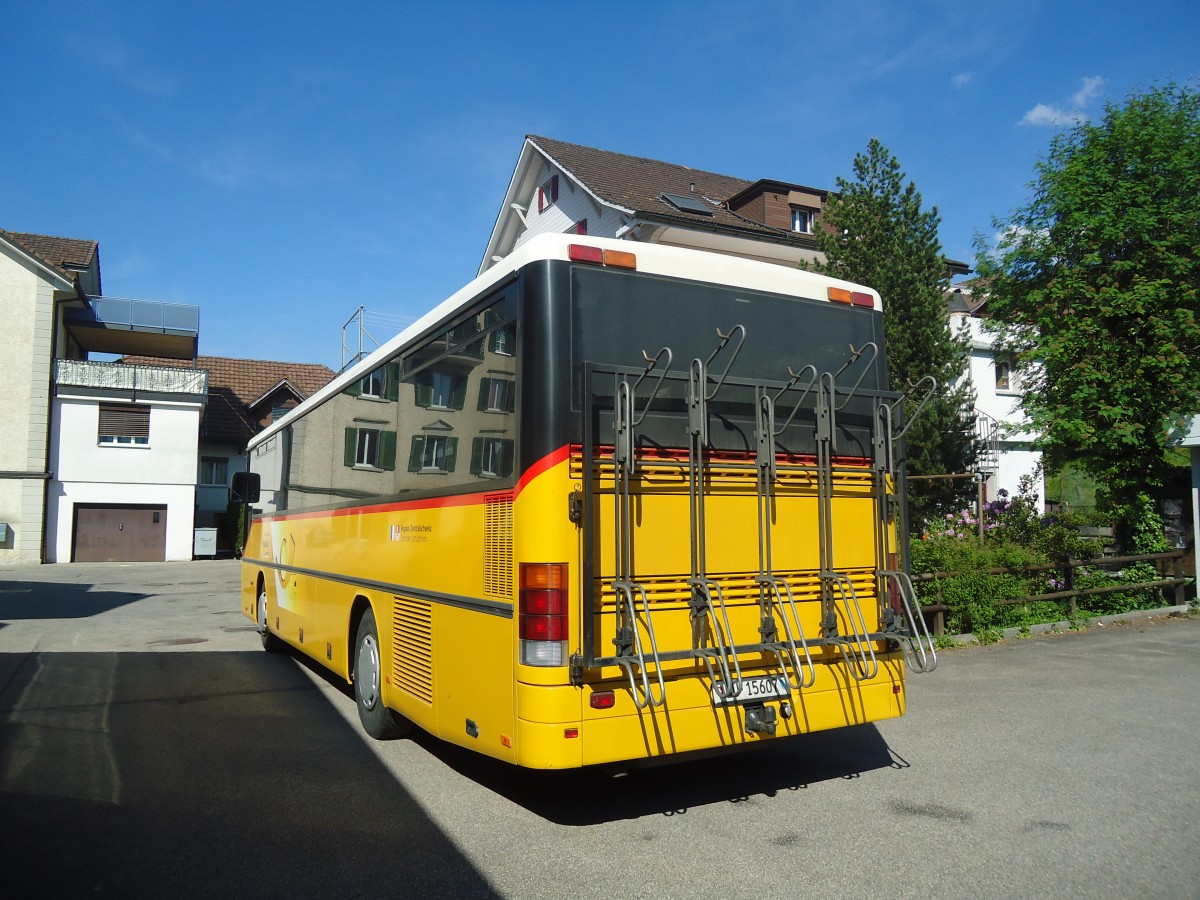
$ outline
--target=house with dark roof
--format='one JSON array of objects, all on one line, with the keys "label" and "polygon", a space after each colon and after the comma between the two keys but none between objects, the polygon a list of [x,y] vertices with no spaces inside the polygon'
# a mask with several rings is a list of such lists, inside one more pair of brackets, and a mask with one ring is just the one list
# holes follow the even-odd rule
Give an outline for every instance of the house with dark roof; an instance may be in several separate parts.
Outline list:
[{"label": "house with dark roof", "polygon": [[829,190],[771,180],[752,181],[684,166],[530,135],[526,138],[480,266],[481,273],[535,234],[548,232],[584,234],[682,246],[790,265],[819,257],[813,234]]},{"label": "house with dark roof", "polygon": [[194,358],[198,339],[198,311],[195,307],[103,296],[97,242],[0,230],[0,310],[8,339],[0,344],[0,432],[6,439],[0,443],[0,563],[79,560],[188,559],[192,556],[195,479],[196,427],[208,393],[203,373],[144,366],[126,366],[88,359],[90,353],[143,352],[162,357]]},{"label": "house with dark roof", "polygon": [[253,435],[328,383],[336,374],[325,365],[206,356],[199,356],[193,361],[161,359],[129,355],[122,360],[125,364],[192,368],[206,372],[209,393],[207,408],[200,424],[196,502],[196,527],[220,527],[225,524],[232,473],[247,469],[246,444]]},{"label": "house with dark roof", "polygon": [[[567,233],[675,245],[789,266],[822,259],[815,236],[831,190],[771,179],[749,180],[529,134],[524,142],[479,268],[480,274],[532,237],[544,233]],[[981,464],[990,494],[1004,486],[1014,491],[1022,475],[1037,475],[1041,454],[1033,449],[1033,436],[1023,429],[1024,417],[1014,405],[1019,394],[1009,367],[996,365],[991,340],[982,328],[977,309],[948,309],[952,323],[968,327],[972,339],[971,378],[984,407],[967,412],[975,417]],[[969,275],[967,263],[946,259],[948,276]],[[953,296],[969,299],[969,291]]]}]

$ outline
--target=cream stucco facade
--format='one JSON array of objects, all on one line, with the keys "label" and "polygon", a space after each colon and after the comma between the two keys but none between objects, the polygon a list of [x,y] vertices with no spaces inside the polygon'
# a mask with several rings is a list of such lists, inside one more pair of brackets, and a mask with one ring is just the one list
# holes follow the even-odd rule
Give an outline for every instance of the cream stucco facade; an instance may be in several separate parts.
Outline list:
[{"label": "cream stucco facade", "polygon": [[0,564],[15,562],[38,562],[42,559],[45,495],[49,477],[48,462],[51,369],[54,352],[56,302],[72,298],[75,292],[72,282],[62,275],[0,238],[0,319],[4,324],[5,339],[0,344],[0,439],[0,522],[5,526],[0,537]]}]

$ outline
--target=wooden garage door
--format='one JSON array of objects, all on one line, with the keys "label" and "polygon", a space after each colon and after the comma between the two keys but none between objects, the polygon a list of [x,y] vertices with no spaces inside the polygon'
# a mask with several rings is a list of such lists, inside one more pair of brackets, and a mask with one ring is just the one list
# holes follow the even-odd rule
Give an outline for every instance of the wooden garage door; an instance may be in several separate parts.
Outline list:
[{"label": "wooden garage door", "polygon": [[79,562],[104,561],[165,561],[166,541],[166,506],[115,506],[77,505],[75,509],[75,517],[72,560]]}]

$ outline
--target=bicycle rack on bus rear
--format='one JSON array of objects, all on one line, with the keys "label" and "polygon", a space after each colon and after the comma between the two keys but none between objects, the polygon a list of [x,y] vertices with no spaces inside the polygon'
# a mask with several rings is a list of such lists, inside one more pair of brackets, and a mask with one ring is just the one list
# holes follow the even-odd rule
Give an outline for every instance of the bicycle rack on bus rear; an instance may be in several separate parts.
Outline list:
[{"label": "bicycle rack on bus rear", "polygon": [[[760,631],[764,645],[774,653],[782,671],[787,672],[789,662],[794,675],[789,677],[789,685],[794,691],[810,687],[816,682],[816,672],[789,582],[774,572],[771,505],[778,473],[775,442],[787,429],[818,380],[817,368],[809,364],[796,373],[788,369],[789,380],[774,394],[761,387],[756,390],[756,423],[757,515],[759,554],[759,570],[755,580],[759,585]],[[778,400],[811,371],[811,378],[782,426],[776,427],[776,411]],[[784,641],[779,641],[775,609],[784,630]]]},{"label": "bicycle rack on bus rear", "polygon": [[[746,329],[738,323],[726,334],[717,329],[718,344],[706,360],[697,357],[690,363],[688,384],[689,480],[689,511],[691,542],[691,571],[688,583],[692,590],[691,607],[693,653],[703,661],[715,686],[718,681],[713,669],[714,661],[720,672],[720,688],[726,697],[736,697],[741,691],[742,674],[722,588],[707,572],[704,475],[705,471],[705,453],[708,446],[708,406],[725,384],[732,366],[745,343]],[[740,338],[729,355],[723,372],[710,389],[709,365],[728,347],[735,336]]]},{"label": "bicycle rack on bus rear", "polygon": [[[850,578],[834,569],[832,498],[833,494],[833,461],[837,454],[837,413],[843,410],[855,396],[878,353],[878,346],[871,341],[859,350],[850,346],[850,357],[837,371],[821,373],[818,382],[817,415],[818,528],[822,603],[821,643],[834,646],[841,654],[851,677],[859,681],[872,679],[878,674],[879,665],[857,593]],[[839,399],[836,378],[865,357],[858,379]]]},{"label": "bicycle rack on bus rear", "polygon": [[[672,360],[671,350],[664,346],[653,358],[644,353],[646,368],[631,384],[628,376],[617,375],[614,390],[614,529],[615,577],[611,584],[618,601],[618,616],[615,639],[615,662],[626,671],[635,703],[639,709],[662,705],[665,699],[665,684],[646,589],[634,578],[633,549],[633,513],[629,486],[637,467],[635,434],[661,387]],[[638,598],[641,602],[642,623],[648,639],[659,694],[654,695],[647,668],[638,613]],[[637,404],[637,389],[661,362],[661,370],[639,412]]]},{"label": "bicycle rack on bus rear", "polygon": [[[937,661],[923,621],[916,613],[911,580],[887,557],[893,446],[904,434],[891,429],[896,395],[859,390],[879,351],[874,343],[855,349],[838,369],[822,373],[809,364],[780,381],[733,378],[729,373],[746,339],[745,327],[737,325],[726,333],[718,331],[718,346],[705,358],[693,358],[686,373],[669,371],[673,353],[665,346],[638,368],[587,363],[583,365],[582,523],[598,524],[598,480],[609,463],[613,468],[614,557],[608,587],[615,593],[615,650],[610,656],[597,651],[597,630],[601,605],[597,572],[597,536],[588,536],[583,563],[585,598],[583,651],[572,658],[572,680],[582,684],[584,670],[617,665],[625,674],[638,709],[664,704],[666,692],[663,664],[688,659],[703,662],[716,696],[738,697],[743,680],[739,654],[768,653],[776,658],[791,690],[810,688],[817,678],[810,648],[821,645],[837,648],[851,678],[864,682],[880,671],[873,644],[886,641],[899,644],[914,671],[930,671]],[[757,576],[760,622],[758,641],[739,643],[732,631],[724,589],[707,570],[705,487],[709,476],[709,405],[728,384],[743,393],[754,432],[759,556]],[[635,556],[635,486],[640,477],[639,446],[657,443],[642,427],[653,406],[659,425],[683,417],[689,437],[686,464],[667,449],[656,465],[677,461],[689,487],[690,567],[686,581],[692,625],[690,648],[659,647],[647,584],[638,578]],[[812,418],[816,457],[821,635],[806,637],[791,583],[774,569],[771,507],[780,470],[775,444],[803,408]],[[833,504],[839,429],[838,414],[858,397],[853,428],[867,435],[874,451],[873,497],[877,506],[874,574],[880,609],[880,631],[870,632],[852,577],[834,569]],[[851,387],[838,388],[837,380],[858,363],[862,369]],[[611,457],[596,437],[612,426]],[[776,410],[799,394],[781,425]],[[720,376],[709,375],[709,367],[718,359],[725,359]],[[744,464],[727,461],[723,465],[733,470]],[[801,462],[798,468],[811,472],[810,464]]]},{"label": "bicycle rack on bus rear", "polygon": [[[874,460],[876,491],[881,500],[880,515],[877,520],[877,544],[880,556],[877,562],[879,596],[882,606],[880,637],[899,646],[910,669],[917,673],[931,672],[937,667],[937,657],[933,639],[922,614],[912,581],[908,574],[883,556],[886,544],[881,540],[888,525],[889,505],[883,499],[889,496],[887,480],[894,477],[894,449],[912,423],[928,404],[937,388],[937,381],[930,376],[926,376],[910,387],[904,396],[890,404],[879,401],[874,424]],[[896,431],[894,425],[894,411],[923,390],[920,399],[900,430]]]}]

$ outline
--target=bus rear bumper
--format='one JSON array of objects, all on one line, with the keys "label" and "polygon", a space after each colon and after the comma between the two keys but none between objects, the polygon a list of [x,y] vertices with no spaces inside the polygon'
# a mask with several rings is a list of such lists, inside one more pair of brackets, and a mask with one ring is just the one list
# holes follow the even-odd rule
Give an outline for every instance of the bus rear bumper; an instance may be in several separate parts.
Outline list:
[{"label": "bus rear bumper", "polygon": [[[903,659],[898,656],[879,656],[879,671],[875,678],[859,682],[849,677],[841,663],[818,666],[818,679],[812,688],[792,692],[789,699],[773,699],[759,705],[774,708],[774,733],[747,730],[746,712],[754,705],[715,705],[707,678],[687,677],[668,681],[664,705],[637,710],[627,682],[607,682],[575,687],[537,687],[521,684],[518,697],[526,696],[530,702],[520,707],[523,712],[581,704],[581,718],[573,721],[540,722],[518,717],[513,751],[520,766],[551,769],[654,760],[661,761],[678,754],[753,746],[802,734],[899,717],[905,710]],[[613,691],[615,702],[611,709],[592,709],[591,694]],[[528,694],[534,692],[576,692],[575,699],[563,694],[561,706],[544,694],[536,700]]]}]

